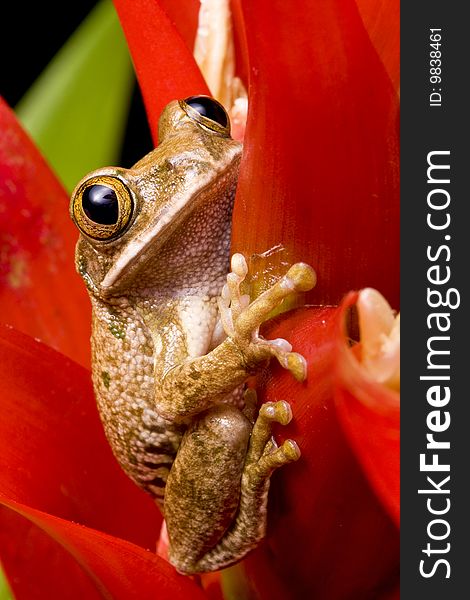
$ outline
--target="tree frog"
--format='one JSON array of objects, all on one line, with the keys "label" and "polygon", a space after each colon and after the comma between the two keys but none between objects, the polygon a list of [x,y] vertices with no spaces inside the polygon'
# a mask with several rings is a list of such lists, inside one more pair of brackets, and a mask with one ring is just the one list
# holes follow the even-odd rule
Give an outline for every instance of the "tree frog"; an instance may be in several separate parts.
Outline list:
[{"label": "tree frog", "polygon": [[71,217],[81,233],[76,248],[76,266],[87,287],[93,308],[92,342],[92,377],[99,411],[112,451],[127,475],[154,497],[163,510],[169,536],[169,560],[180,572],[188,574],[217,570],[240,560],[265,536],[269,479],[273,470],[300,457],[299,447],[290,439],[278,447],[272,436],[271,422],[288,423],[292,416],[288,402],[265,403],[256,414],[253,391],[243,392],[243,384],[273,356],[300,381],[306,376],[305,360],[283,339],[268,341],[259,335],[259,327],[286,296],[313,288],[316,278],[313,269],[304,263],[294,264],[280,280],[251,303],[240,287],[248,272],[244,256],[235,253],[230,262],[231,217],[243,145],[231,138],[229,117],[223,107],[211,97],[199,96],[169,103],[159,121],[159,145],[130,169],[110,167],[92,172],[80,181],[71,196]]}]

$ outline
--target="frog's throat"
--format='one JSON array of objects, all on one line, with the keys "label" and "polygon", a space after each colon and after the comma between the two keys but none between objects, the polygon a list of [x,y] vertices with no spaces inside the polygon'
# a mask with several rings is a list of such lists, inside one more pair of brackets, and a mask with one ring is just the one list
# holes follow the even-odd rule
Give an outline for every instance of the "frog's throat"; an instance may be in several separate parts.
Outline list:
[{"label": "frog's throat", "polygon": [[[162,214],[160,213],[154,222],[149,225],[142,233],[125,246],[106,275],[101,283],[100,288],[103,295],[112,295],[122,280],[135,269],[144,264],[149,256],[155,254],[166,242],[190,213],[201,204],[210,192],[214,182],[214,176],[213,174],[201,178],[199,190],[195,193],[194,189],[174,197],[171,209]],[[226,178],[235,185],[237,179],[239,160],[235,160],[222,171],[218,175],[217,179]]]}]

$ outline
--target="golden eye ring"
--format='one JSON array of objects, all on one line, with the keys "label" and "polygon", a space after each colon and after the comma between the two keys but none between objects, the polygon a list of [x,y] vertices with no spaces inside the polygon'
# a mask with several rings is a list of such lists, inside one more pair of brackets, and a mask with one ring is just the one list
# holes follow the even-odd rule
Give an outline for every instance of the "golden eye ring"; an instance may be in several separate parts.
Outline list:
[{"label": "golden eye ring", "polygon": [[194,121],[215,132],[226,137],[230,137],[230,119],[224,107],[220,103],[210,96],[198,95],[200,96],[192,96],[179,101],[180,108]]},{"label": "golden eye ring", "polygon": [[92,239],[106,241],[119,237],[126,229],[131,219],[134,208],[134,203],[130,191],[121,180],[116,177],[102,175],[89,178],[80,184],[73,196],[71,204],[71,217],[81,232]]}]

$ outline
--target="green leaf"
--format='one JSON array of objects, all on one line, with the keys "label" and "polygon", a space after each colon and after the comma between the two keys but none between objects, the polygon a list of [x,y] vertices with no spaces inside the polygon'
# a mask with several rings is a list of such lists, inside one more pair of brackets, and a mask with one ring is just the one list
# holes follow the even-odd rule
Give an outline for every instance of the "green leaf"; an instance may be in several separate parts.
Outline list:
[{"label": "green leaf", "polygon": [[91,170],[113,163],[119,157],[134,80],[133,70],[127,47],[115,10],[110,0],[101,0],[51,62],[16,107],[17,115],[67,189],[71,190],[80,178]]},{"label": "green leaf", "polygon": [[227,600],[250,600],[250,598],[254,598],[255,594],[253,591],[247,588],[247,581],[243,574],[243,566],[237,564],[221,571],[221,585],[223,593],[223,597]]},{"label": "green leaf", "polygon": [[0,567],[0,600],[13,600],[13,597],[10,591],[9,586],[5,577]]}]

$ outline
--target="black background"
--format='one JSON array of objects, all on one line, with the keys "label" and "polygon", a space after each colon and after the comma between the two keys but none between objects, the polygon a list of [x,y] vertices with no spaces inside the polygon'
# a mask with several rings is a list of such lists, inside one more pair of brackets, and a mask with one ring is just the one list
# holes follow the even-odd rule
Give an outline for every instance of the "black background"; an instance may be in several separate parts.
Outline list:
[{"label": "black background", "polygon": [[[401,546],[402,600],[460,599],[468,597],[470,522],[468,516],[470,505],[469,463],[470,453],[470,404],[468,388],[469,358],[469,325],[466,311],[469,288],[468,258],[469,254],[468,213],[468,124],[466,95],[468,66],[468,25],[462,4],[429,0],[424,3],[401,2],[401,291],[401,439],[402,509]],[[419,377],[426,374],[427,338],[434,334],[427,328],[426,317],[431,312],[426,299],[428,261],[425,256],[428,243],[435,248],[442,243],[445,234],[451,234],[451,279],[448,286],[460,289],[461,305],[455,310],[441,308],[436,310],[451,312],[452,327],[447,335],[451,336],[450,371],[451,400],[447,408],[451,414],[451,426],[438,440],[450,440],[452,449],[439,451],[440,463],[450,460],[451,509],[443,518],[450,522],[451,535],[441,542],[429,541],[426,530],[427,525],[434,517],[426,509],[426,496],[417,494],[417,490],[431,487],[426,484],[426,473],[419,472],[419,454],[426,452],[426,415],[432,409],[425,400],[429,382],[420,382]],[[434,150],[450,150],[450,186],[444,186],[451,192],[451,225],[449,230],[439,232],[430,230],[426,225],[427,195],[431,188],[427,183],[427,153]],[[441,108],[429,107],[428,97],[432,87],[429,81],[430,28],[442,28],[442,79],[443,99]],[[451,564],[451,578],[445,579],[445,570],[441,565],[433,578],[425,579],[419,575],[419,560],[426,559],[427,570],[431,562],[422,552],[428,541],[436,548],[452,543],[449,555],[433,555],[448,559]],[[437,483],[450,473],[436,473],[434,478]]]},{"label": "black background", "polygon": [[[13,108],[82,21],[96,4],[95,0],[83,0],[72,2],[34,2],[26,3],[14,0],[2,3],[0,11],[0,58],[1,62],[0,73],[0,95]],[[131,106],[125,139],[119,164],[125,167],[130,167],[153,147],[140,92],[136,84]]]}]

